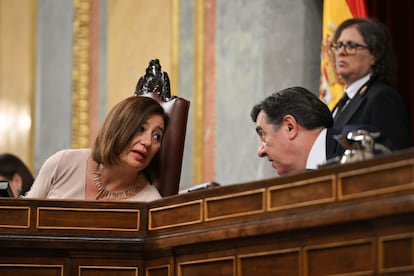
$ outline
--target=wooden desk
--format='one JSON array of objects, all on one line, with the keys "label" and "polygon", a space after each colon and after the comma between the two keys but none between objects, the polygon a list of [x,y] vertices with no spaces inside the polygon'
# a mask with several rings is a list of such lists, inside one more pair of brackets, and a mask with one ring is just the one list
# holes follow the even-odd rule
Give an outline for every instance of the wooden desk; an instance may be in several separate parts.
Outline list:
[{"label": "wooden desk", "polygon": [[414,275],[414,150],[388,156],[351,164],[333,166],[283,177],[248,183],[243,183],[170,197],[149,203],[64,201],[0,199],[0,275],[145,275],[149,276],[168,275],[319,275]]}]

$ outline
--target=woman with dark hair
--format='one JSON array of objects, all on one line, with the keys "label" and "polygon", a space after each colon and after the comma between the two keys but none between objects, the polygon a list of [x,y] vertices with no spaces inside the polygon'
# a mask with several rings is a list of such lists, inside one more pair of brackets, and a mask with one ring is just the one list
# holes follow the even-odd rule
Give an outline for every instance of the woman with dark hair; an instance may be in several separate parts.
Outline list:
[{"label": "woman with dark hair", "polygon": [[340,131],[347,125],[356,125],[369,126],[383,134],[378,141],[392,150],[403,149],[412,146],[410,122],[407,108],[399,94],[394,87],[395,69],[390,42],[386,29],[382,24],[374,20],[365,18],[351,18],[341,23],[335,32],[331,48],[334,53],[337,72],[345,84],[344,96],[333,109],[334,127]]},{"label": "woman with dark hair", "polygon": [[34,180],[33,176],[31,172],[21,159],[14,155],[9,153],[0,154],[0,180],[4,180],[9,182],[10,187],[13,193],[14,197],[19,197],[24,194],[29,190],[32,185]]},{"label": "woman with dark hair", "polygon": [[134,96],[121,101],[111,110],[98,134],[92,149],[69,149],[60,151],[48,158],[42,167],[30,191],[26,194],[26,198],[72,199],[103,200],[151,201],[162,198],[155,187],[151,185],[146,170],[160,149],[167,122],[167,117],[161,105],[151,98],[142,96]]}]

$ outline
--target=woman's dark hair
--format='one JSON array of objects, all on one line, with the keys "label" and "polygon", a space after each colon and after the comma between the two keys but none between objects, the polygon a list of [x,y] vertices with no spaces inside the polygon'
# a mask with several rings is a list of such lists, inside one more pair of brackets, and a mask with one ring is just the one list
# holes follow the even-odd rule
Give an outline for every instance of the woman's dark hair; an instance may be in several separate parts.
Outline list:
[{"label": "woman's dark hair", "polygon": [[132,96],[118,103],[110,112],[106,118],[104,123],[97,136],[92,153],[93,160],[99,163],[109,165],[113,165],[119,162],[120,155],[130,144],[133,139],[139,131],[144,122],[152,115],[158,114],[162,116],[164,120],[164,133],[167,126],[168,120],[163,108],[158,102],[151,98],[144,96]]},{"label": "woman's dark hair", "polygon": [[358,31],[361,35],[369,50],[375,56],[375,62],[372,67],[373,77],[381,80],[391,85],[395,85],[395,67],[396,69],[395,60],[393,54],[392,47],[387,28],[381,23],[373,19],[363,18],[351,18],[341,23],[336,30],[334,36],[334,41],[336,42],[340,36],[343,30],[353,26],[355,26]]},{"label": "woman's dark hair", "polygon": [[12,154],[8,153],[0,154],[0,175],[9,181],[11,181],[16,173],[22,178],[22,190],[20,191],[20,195],[24,195],[31,187],[33,183],[34,178],[31,172],[21,159],[16,156]]}]

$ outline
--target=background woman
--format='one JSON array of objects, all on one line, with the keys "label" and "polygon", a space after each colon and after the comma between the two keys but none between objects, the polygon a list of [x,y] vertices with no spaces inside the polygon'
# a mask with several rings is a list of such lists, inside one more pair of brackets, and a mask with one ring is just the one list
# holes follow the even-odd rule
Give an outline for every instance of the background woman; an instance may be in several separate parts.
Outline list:
[{"label": "background woman", "polygon": [[347,125],[360,125],[369,126],[381,133],[382,137],[378,141],[393,150],[406,148],[412,146],[412,140],[409,116],[404,102],[394,87],[394,67],[391,48],[387,32],[384,26],[378,22],[365,18],[353,18],[345,21],[338,26],[334,35],[334,42],[331,47],[335,54],[336,71],[345,83],[344,102],[344,108],[339,108],[340,103],[333,109],[334,127],[340,131]]}]

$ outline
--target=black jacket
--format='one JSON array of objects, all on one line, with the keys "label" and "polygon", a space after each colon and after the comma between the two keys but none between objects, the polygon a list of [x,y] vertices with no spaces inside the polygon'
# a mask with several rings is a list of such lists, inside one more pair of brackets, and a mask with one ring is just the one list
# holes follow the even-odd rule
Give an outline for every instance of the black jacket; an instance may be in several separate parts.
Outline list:
[{"label": "black jacket", "polygon": [[326,159],[327,161],[332,159],[336,157],[340,157],[344,153],[344,149],[342,145],[333,137],[340,134],[337,130],[330,128],[327,129],[326,142]]},{"label": "black jacket", "polygon": [[409,116],[405,104],[397,91],[390,86],[381,81],[370,79],[350,101],[341,112],[334,120],[334,128],[341,132],[346,125],[366,125],[371,126],[380,131],[382,136],[377,141],[392,150],[403,149],[413,146]]}]

